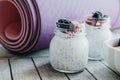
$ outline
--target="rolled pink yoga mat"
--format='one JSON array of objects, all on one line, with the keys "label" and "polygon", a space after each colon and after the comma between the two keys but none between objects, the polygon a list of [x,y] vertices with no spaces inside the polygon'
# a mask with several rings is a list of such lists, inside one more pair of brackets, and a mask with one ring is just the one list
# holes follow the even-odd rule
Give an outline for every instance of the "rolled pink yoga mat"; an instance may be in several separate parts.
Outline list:
[{"label": "rolled pink yoga mat", "polygon": [[87,14],[92,12],[93,11],[101,11],[106,14],[108,14],[111,18],[112,24],[111,22],[112,28],[113,29],[119,27],[120,23],[120,0],[0,0],[0,43],[7,49],[14,52],[20,53],[24,53],[34,51],[45,48],[49,47],[49,45],[50,41],[54,34],[54,30],[56,21],[61,18],[72,19],[76,20],[80,20]]}]

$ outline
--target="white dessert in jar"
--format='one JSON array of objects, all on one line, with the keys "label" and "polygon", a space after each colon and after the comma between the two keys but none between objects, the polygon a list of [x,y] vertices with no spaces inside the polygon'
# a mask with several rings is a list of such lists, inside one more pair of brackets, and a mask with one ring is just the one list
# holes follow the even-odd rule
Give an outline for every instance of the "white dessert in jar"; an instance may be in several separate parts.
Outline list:
[{"label": "white dessert in jar", "polygon": [[[76,31],[75,29],[70,30],[62,28],[58,28],[58,26],[55,32],[55,35],[51,42],[50,47],[50,62],[53,68],[58,71],[63,72],[69,73],[73,73],[81,71],[83,71],[86,65],[88,60],[88,56],[89,48],[88,41],[85,35],[87,34],[84,31],[84,23],[80,24],[78,22],[74,21],[71,23],[74,23],[74,27],[76,27]],[[66,32],[63,32],[64,31]]]},{"label": "white dessert in jar", "polygon": [[89,16],[87,18],[85,22],[86,22],[86,27],[87,37],[89,42],[90,48],[89,55],[89,59],[94,60],[101,60],[107,56],[105,56],[106,54],[106,49],[104,41],[108,39],[112,39],[113,37],[113,35],[111,31],[110,30],[111,27],[110,22],[110,17],[109,17],[106,15],[104,15],[100,12],[96,11],[96,12]]}]

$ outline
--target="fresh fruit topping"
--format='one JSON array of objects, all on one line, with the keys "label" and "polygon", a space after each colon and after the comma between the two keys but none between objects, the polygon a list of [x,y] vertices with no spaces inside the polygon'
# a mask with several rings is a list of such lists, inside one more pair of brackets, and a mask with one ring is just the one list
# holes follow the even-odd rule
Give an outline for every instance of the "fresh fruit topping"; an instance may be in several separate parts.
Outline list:
[{"label": "fresh fruit topping", "polygon": [[[57,23],[56,23],[58,28],[66,29],[68,32],[74,32],[74,33],[78,32],[82,32],[81,26],[79,22],[75,21],[72,21],[64,19],[59,19]],[[65,31],[63,30],[61,31],[65,33]]]},{"label": "fresh fruit topping", "polygon": [[93,26],[98,27],[102,26],[105,21],[108,17],[107,15],[103,15],[100,11],[96,11],[94,14],[93,12],[91,18],[89,15],[86,21],[86,23]]},{"label": "fresh fruit topping", "polygon": [[86,20],[86,23],[92,26],[95,26],[96,24],[94,21],[90,20]]},{"label": "fresh fruit topping", "polygon": [[58,21],[59,23],[70,24],[71,22],[71,21],[64,19],[59,19]]},{"label": "fresh fruit topping", "polygon": [[71,21],[75,26],[74,32],[76,33],[77,32],[82,32],[81,26],[79,22],[75,21]]},{"label": "fresh fruit topping", "polygon": [[103,15],[102,14],[101,12],[97,11],[93,14],[93,16],[92,17],[96,19],[101,19]]},{"label": "fresh fruit topping", "polygon": [[59,19],[57,23],[56,22],[57,26],[57,27],[65,29],[70,29],[74,28],[74,26],[71,22],[71,21],[64,19]]}]

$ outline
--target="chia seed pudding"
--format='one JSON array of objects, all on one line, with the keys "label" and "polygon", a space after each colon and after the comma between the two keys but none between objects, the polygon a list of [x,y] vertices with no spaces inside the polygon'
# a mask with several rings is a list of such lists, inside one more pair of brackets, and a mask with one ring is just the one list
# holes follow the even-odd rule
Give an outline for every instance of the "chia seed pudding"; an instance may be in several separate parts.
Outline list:
[{"label": "chia seed pudding", "polygon": [[88,56],[89,48],[88,41],[85,35],[86,35],[85,31],[85,27],[84,23],[81,23],[81,24],[76,21],[71,21],[63,19],[59,19],[61,20],[58,20],[56,29],[55,30],[55,35],[51,41],[50,48],[50,62],[53,68],[58,71],[68,73],[73,73],[83,71],[85,66],[86,66],[88,60]]},{"label": "chia seed pudding", "polygon": [[85,24],[86,26],[87,38],[89,42],[90,48],[89,55],[89,59],[92,60],[103,60],[106,56],[105,57],[106,51],[106,49],[104,41],[106,41],[108,39],[112,39],[113,37],[113,35],[111,31],[110,30],[111,27],[110,22],[110,17],[106,15],[103,15],[101,12],[97,11],[96,12],[91,14],[88,16],[87,17],[85,23],[87,24]]}]

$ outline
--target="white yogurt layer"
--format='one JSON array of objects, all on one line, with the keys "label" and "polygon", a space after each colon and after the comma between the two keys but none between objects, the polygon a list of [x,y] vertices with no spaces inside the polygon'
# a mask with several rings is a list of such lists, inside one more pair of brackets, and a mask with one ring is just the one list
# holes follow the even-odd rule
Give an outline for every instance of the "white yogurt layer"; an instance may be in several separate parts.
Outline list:
[{"label": "white yogurt layer", "polygon": [[85,36],[85,33],[80,33],[76,36],[78,37],[69,38],[71,39],[61,38],[60,34],[61,36],[61,34],[65,37],[66,34],[64,33],[56,32],[59,34],[56,34],[54,38],[52,40],[50,46],[50,59],[51,65],[52,65],[54,69],[61,70],[65,72],[67,71],[72,72],[77,72],[83,69],[84,69],[85,65],[86,66],[88,59],[88,54],[89,50],[88,41]]},{"label": "white yogurt layer", "polygon": [[114,38],[113,37],[113,35],[109,28],[110,28],[110,24],[108,23],[109,24],[106,23],[102,25],[103,26],[97,27],[86,24],[87,39],[88,39],[90,47],[89,55],[90,59],[95,60],[101,60],[105,57],[106,53],[106,49],[105,42],[106,40]]}]

